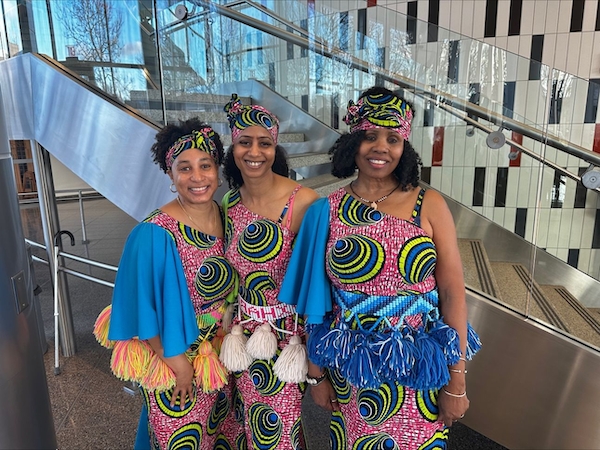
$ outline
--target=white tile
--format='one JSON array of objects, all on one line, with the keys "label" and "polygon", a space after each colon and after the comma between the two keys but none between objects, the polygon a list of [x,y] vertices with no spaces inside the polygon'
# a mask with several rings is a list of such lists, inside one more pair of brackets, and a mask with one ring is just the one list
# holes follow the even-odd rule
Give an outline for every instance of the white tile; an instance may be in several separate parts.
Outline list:
[{"label": "white tile", "polygon": [[421,21],[427,22],[428,20],[428,2],[426,1],[422,1],[417,3],[417,18]]},{"label": "white tile", "polygon": [[595,124],[583,124],[583,127],[581,139],[581,146],[591,151],[592,151],[593,147],[594,138],[595,132]]},{"label": "white tile", "polygon": [[508,39],[507,49],[508,51],[517,55],[519,54],[519,46],[520,36],[509,36]]},{"label": "white tile", "polygon": [[535,11],[535,1],[524,1],[522,4],[521,25],[520,32],[520,36],[531,35],[533,30],[533,19]]},{"label": "white tile", "polygon": [[507,207],[506,209],[505,207],[504,221],[504,225],[503,223],[504,228],[512,232],[514,232],[516,220],[516,208],[511,208]]},{"label": "white tile", "polygon": [[590,256],[589,267],[587,273],[591,276],[597,279],[600,278],[600,249],[592,249],[590,252]]},{"label": "white tile", "polygon": [[[452,4],[450,14],[450,24],[449,29],[455,32],[461,32],[462,12],[462,7],[463,9],[462,1],[452,0]],[[444,2],[439,2],[442,3]]]},{"label": "white tile", "polygon": [[559,9],[558,22],[557,33],[568,33],[570,30],[570,25],[572,6],[572,0],[562,0],[559,4]]},{"label": "white tile", "polygon": [[592,55],[593,53],[592,63],[590,73],[590,78],[600,78],[600,33],[594,33],[594,41]]},{"label": "white tile", "polygon": [[[495,46],[505,51],[507,50],[508,46],[508,38],[507,36],[503,36],[501,37],[497,37],[495,40]],[[506,60],[505,56],[506,52],[504,52],[503,55],[503,59]]]},{"label": "white tile", "polygon": [[556,251],[555,256],[561,260],[565,262],[567,262],[568,258],[568,249],[566,248],[557,248]]},{"label": "white tile", "polygon": [[518,195],[516,198],[516,208],[525,208],[529,206],[530,200],[530,186],[531,176],[532,172],[530,168],[522,167],[518,173]]},{"label": "white tile", "polygon": [[473,198],[474,184],[474,169],[470,167],[466,167],[463,171],[463,177],[462,182],[463,182],[461,202],[466,205],[472,205]]},{"label": "white tile", "polygon": [[527,218],[525,230],[525,234],[524,238],[528,241],[530,242],[534,242],[533,238],[534,222],[534,214],[533,209],[528,209],[527,212]]},{"label": "white tile", "polygon": [[442,175],[442,168],[440,167],[432,167],[431,170],[431,186],[438,190],[441,189]]},{"label": "white tile", "polygon": [[531,55],[532,38],[531,35],[521,35],[519,42],[519,47],[518,54],[527,59],[529,59]]},{"label": "white tile", "polygon": [[570,231],[568,244],[569,248],[580,248],[581,243],[583,226],[583,221],[585,212],[582,208],[578,208],[571,211],[571,227]]},{"label": "white tile", "polygon": [[520,168],[509,168],[508,171],[507,184],[506,199],[505,203],[507,207],[517,207],[517,202],[518,196],[520,195],[519,186],[519,172]]},{"label": "white tile", "polygon": [[549,0],[546,5],[546,9],[545,30],[546,35],[556,33],[558,30],[558,19],[560,7],[560,0]]},{"label": "white tile", "polygon": [[590,266],[590,262],[592,250],[590,249],[580,249],[578,264],[578,269],[585,273],[588,273]]},{"label": "white tile", "polygon": [[598,4],[598,0],[585,0],[584,12],[583,21],[582,31],[586,32],[587,31],[595,31],[596,16]]},{"label": "white tile", "polygon": [[567,62],[568,48],[569,36],[568,32],[563,34],[558,34],[556,40],[555,52],[554,65],[555,68],[562,71],[567,71]]},{"label": "white tile", "polygon": [[567,66],[567,72],[574,74],[576,74],[579,66],[580,51],[581,45],[581,33],[577,32],[572,32],[574,33],[569,33],[569,37],[567,59],[566,68]]},{"label": "white tile", "polygon": [[439,25],[441,28],[450,29],[451,27],[450,19],[452,6],[452,2],[448,1],[441,1],[439,5]]},{"label": "white tile", "polygon": [[483,206],[486,207],[493,207],[495,203],[495,195],[497,176],[497,171],[493,168],[488,166],[486,170],[484,193]]},{"label": "white tile", "polygon": [[501,226],[504,226],[506,208],[500,207],[495,207],[494,210],[493,217],[493,221],[497,224]]},{"label": "white tile", "polygon": [[461,27],[460,31],[462,35],[468,36],[472,36],[474,16],[473,17],[474,0],[463,0],[462,11]]},{"label": "white tile", "polygon": [[546,31],[546,16],[547,2],[544,0],[538,0],[534,2],[534,10],[533,19],[532,30],[531,34],[536,35],[544,34]]},{"label": "white tile", "polygon": [[[536,227],[537,225],[536,235],[534,238],[533,244],[539,247],[547,247],[548,245],[549,232],[550,216],[550,208],[542,208],[539,212]],[[530,211],[528,211],[528,223],[530,219],[529,215]],[[531,212],[533,215],[533,210]],[[533,219],[533,217],[530,218]]]},{"label": "white tile", "polygon": [[582,78],[589,79],[590,77],[591,68],[593,63],[592,56],[593,52],[594,36],[594,32],[582,32],[581,35],[581,40],[579,64],[577,71],[577,75]]},{"label": "white tile", "polygon": [[[579,248],[591,248],[593,237],[594,228],[596,211],[590,208],[585,208],[584,212],[581,243]],[[588,193],[588,200],[590,196]]]},{"label": "white tile", "polygon": [[[460,167],[452,167],[450,172],[450,177],[451,189],[450,194],[452,198],[458,201],[462,201],[463,180],[463,176],[466,168]],[[466,170],[466,171],[470,171],[470,168]]]},{"label": "white tile", "polygon": [[562,215],[562,209],[554,208],[550,210],[548,226],[547,231],[548,229],[548,241],[547,245],[551,245],[555,247],[560,247],[559,242],[559,235],[561,223]]},{"label": "white tile", "polygon": [[485,34],[485,20],[479,20],[479,18],[485,18],[486,10],[486,2],[476,1],[472,4],[474,9],[469,12],[473,18],[472,33],[468,35],[479,40],[483,39]]},{"label": "white tile", "polygon": [[[498,3],[498,9],[496,31],[496,36],[508,36],[509,17],[510,11],[510,0],[500,0]],[[483,15],[478,15],[475,17],[486,17]],[[482,19],[481,22],[485,22]],[[484,1],[480,3],[485,3]]]},{"label": "white tile", "polygon": [[542,63],[554,67],[554,62],[556,55],[556,43],[557,35],[553,34],[547,34],[544,38],[544,42],[542,52]]}]

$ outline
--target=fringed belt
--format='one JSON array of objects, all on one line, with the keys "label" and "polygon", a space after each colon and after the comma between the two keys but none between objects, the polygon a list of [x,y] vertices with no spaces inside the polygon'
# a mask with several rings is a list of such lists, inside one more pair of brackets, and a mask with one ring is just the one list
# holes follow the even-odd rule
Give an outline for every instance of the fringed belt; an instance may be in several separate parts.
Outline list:
[{"label": "fringed belt", "polygon": [[282,303],[272,306],[258,306],[248,303],[240,296],[238,296],[240,314],[243,313],[250,317],[251,319],[262,322],[272,322],[278,319],[284,318],[291,315],[296,314],[295,306]]},{"label": "fringed belt", "polygon": [[[427,310],[425,302],[419,308],[408,308],[403,311],[403,316],[418,314],[422,314],[423,320],[421,326],[415,327],[395,321],[393,325],[388,318],[358,313],[354,308],[350,310],[347,304],[339,301],[344,295],[338,292],[334,294],[337,302],[343,309],[337,320],[331,317],[325,323],[312,326],[308,329],[310,336],[308,344],[309,359],[319,366],[336,370],[353,385],[360,388],[377,388],[385,382],[396,382],[414,389],[425,389],[440,388],[448,383],[450,378],[447,366],[456,364],[461,356],[458,332],[440,320],[437,307]],[[478,336],[468,323],[467,350],[465,357],[470,360],[481,346]]]}]

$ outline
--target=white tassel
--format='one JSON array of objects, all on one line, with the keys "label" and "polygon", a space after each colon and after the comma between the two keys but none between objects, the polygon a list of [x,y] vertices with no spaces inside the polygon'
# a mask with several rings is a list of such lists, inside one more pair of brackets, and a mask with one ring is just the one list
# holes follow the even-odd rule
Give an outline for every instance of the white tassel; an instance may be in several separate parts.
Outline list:
[{"label": "white tassel", "polygon": [[264,323],[256,328],[246,344],[246,348],[249,355],[256,359],[269,360],[275,356],[277,351],[277,338],[271,330],[269,323]]},{"label": "white tassel", "polygon": [[290,338],[289,343],[282,351],[273,367],[274,374],[282,381],[288,383],[299,383],[305,381],[308,370],[308,360],[306,347],[299,336],[295,335]]},{"label": "white tassel", "polygon": [[246,348],[247,342],[247,338],[243,332],[243,328],[239,325],[234,325],[230,333],[224,336],[219,357],[220,360],[227,369],[234,372],[244,371],[249,367],[253,360],[253,359],[248,353]]},{"label": "white tassel", "polygon": [[234,311],[236,305],[232,303],[230,303],[223,314],[221,323],[222,327],[225,331],[229,331],[230,328],[232,323]]}]

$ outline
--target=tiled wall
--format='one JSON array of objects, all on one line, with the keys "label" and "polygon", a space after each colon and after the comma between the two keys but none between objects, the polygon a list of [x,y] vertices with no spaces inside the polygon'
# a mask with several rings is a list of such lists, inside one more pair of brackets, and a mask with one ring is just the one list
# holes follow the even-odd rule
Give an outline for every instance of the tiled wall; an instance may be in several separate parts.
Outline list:
[{"label": "tiled wall", "polygon": [[[315,0],[288,2],[264,0],[264,4],[344,50],[373,64],[454,94],[522,122],[528,123],[590,150],[600,152],[598,101],[600,90],[600,62],[594,68],[592,54],[600,61],[600,41],[596,44],[596,18],[598,1],[519,0]],[[468,138],[465,123],[414,98],[417,114],[411,139],[426,165],[422,176],[438,189],[592,276],[600,278],[600,197],[551,169],[541,169],[539,163],[525,155],[509,160],[510,146],[494,151],[485,146],[485,135],[479,132]],[[348,99],[357,97],[359,91],[377,82],[376,76],[351,71],[311,52],[288,46],[278,57],[286,61],[272,82],[275,89],[326,123],[344,130],[343,117]],[[505,131],[506,136],[575,173],[582,173],[587,164],[516,133]],[[552,72],[552,66],[591,79],[592,83],[565,73]],[[297,76],[308,70],[308,77],[298,80]],[[468,39],[445,29],[473,37]]]}]

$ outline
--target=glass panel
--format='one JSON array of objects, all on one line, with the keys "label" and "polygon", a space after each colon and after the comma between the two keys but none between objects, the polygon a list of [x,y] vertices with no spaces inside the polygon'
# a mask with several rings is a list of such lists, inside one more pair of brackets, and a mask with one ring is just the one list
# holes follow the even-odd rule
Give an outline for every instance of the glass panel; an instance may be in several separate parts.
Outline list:
[{"label": "glass panel", "polygon": [[2,2],[5,22],[6,32],[8,44],[8,53],[10,57],[20,54],[23,50],[22,40],[21,36],[17,4],[16,0],[7,0]]}]

